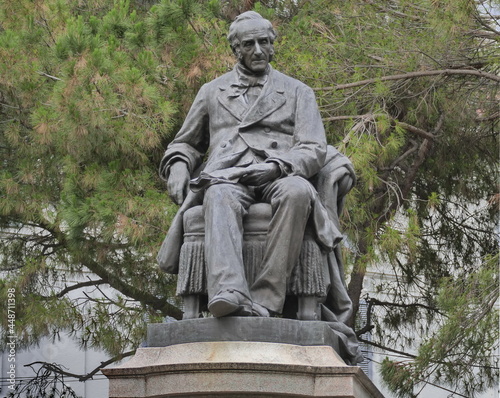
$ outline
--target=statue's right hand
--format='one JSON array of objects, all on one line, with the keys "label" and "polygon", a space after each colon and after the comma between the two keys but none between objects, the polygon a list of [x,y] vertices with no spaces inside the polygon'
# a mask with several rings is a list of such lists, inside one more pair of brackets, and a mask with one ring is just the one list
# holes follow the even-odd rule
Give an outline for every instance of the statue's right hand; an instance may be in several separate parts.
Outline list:
[{"label": "statue's right hand", "polygon": [[176,204],[181,205],[187,195],[190,177],[189,171],[187,165],[184,161],[178,161],[170,166],[170,171],[169,176],[167,180],[167,189],[171,197]]}]

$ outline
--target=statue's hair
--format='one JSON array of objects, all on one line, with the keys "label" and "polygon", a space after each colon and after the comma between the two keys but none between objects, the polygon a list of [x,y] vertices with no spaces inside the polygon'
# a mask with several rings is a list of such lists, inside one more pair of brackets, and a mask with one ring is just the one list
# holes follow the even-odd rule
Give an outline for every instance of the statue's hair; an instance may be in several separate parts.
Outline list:
[{"label": "statue's hair", "polygon": [[238,30],[240,23],[245,21],[252,20],[262,20],[266,22],[268,26],[270,43],[274,43],[277,35],[270,21],[264,18],[258,13],[254,11],[247,11],[237,16],[233,22],[231,23],[227,37],[229,41],[231,47],[234,51],[236,47],[238,47],[240,43],[238,37]]}]

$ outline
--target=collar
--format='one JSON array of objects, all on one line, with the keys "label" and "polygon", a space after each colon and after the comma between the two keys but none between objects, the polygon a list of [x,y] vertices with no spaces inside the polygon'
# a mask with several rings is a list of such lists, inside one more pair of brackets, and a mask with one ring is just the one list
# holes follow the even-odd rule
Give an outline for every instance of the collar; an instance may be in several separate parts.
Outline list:
[{"label": "collar", "polygon": [[250,70],[242,64],[238,63],[234,68],[238,76],[239,84],[234,84],[241,88],[245,88],[257,86],[264,86],[268,79],[268,76],[272,69],[269,64],[266,69],[263,73],[257,74]]},{"label": "collar", "polygon": [[269,67],[267,83],[262,87],[259,97],[251,107],[250,110],[244,101],[235,100],[245,93],[249,87],[240,89],[237,70],[237,64],[231,73],[226,75],[225,79],[221,81],[218,87],[221,92],[217,97],[218,102],[226,109],[237,119],[242,122],[240,128],[246,127],[267,116],[271,113],[278,109],[286,103],[285,90],[285,81],[280,73]]}]

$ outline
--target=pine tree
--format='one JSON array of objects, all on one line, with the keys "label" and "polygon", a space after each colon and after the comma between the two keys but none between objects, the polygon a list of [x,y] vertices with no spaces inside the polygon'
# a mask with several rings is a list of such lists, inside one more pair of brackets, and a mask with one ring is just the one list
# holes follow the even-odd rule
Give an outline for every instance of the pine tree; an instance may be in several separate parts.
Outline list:
[{"label": "pine tree", "polygon": [[[160,321],[167,316],[181,318],[181,306],[175,295],[175,278],[159,272],[154,258],[177,207],[170,201],[156,170],[163,150],[175,134],[200,86],[232,68],[234,61],[225,37],[229,24],[237,13],[253,8],[275,24],[279,32],[274,66],[314,87],[330,142],[351,158],[360,180],[349,197],[343,222],[349,244],[343,249],[348,272],[349,292],[357,310],[361,299],[368,301],[369,323],[358,330],[359,337],[371,330],[374,344],[390,353],[420,341],[415,354],[398,363],[386,360],[382,366],[384,381],[401,397],[417,396],[420,386],[430,381],[471,397],[498,381],[498,359],[493,354],[498,341],[498,248],[495,230],[498,220],[499,30],[497,1],[447,0],[440,1],[382,0],[297,2],[289,1],[93,0],[86,1],[22,0],[0,3],[0,191],[1,269],[0,295],[5,301],[10,288],[17,291],[16,326],[21,347],[29,348],[45,337],[68,333],[83,346],[107,351],[112,361],[131,354],[144,338],[146,320]],[[382,265],[397,277],[397,282],[380,284],[377,295],[364,295],[365,273]],[[77,303],[67,298],[69,293],[83,287],[109,285],[116,294]],[[69,277],[80,275],[81,284],[70,284]],[[90,271],[92,279],[82,279]]]}]

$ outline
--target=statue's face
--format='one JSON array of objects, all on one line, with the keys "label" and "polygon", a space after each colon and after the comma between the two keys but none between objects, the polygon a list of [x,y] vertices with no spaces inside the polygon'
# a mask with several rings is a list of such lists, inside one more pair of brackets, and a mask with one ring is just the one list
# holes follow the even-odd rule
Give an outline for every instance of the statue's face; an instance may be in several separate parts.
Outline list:
[{"label": "statue's face", "polygon": [[238,34],[237,34],[240,44],[236,51],[239,61],[250,70],[256,73],[260,73],[265,71],[269,63],[274,52],[273,46],[269,37],[269,29],[268,25],[260,21],[253,20],[243,22],[238,29]]}]

